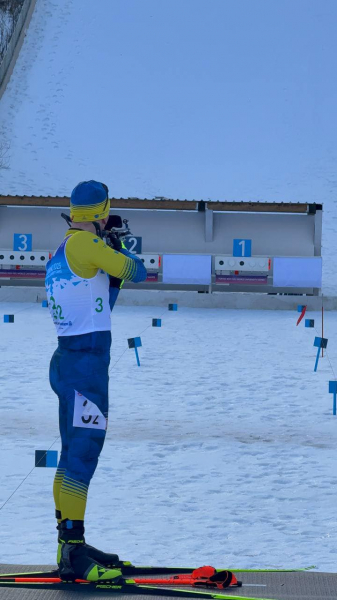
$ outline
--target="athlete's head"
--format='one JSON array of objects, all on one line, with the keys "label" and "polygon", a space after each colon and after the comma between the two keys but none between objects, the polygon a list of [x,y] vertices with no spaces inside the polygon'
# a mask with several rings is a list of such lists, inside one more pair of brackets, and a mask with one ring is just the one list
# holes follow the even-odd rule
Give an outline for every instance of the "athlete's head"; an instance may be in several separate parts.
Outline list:
[{"label": "athlete's head", "polygon": [[108,189],[105,184],[92,180],[88,181],[80,182],[72,191],[70,202],[70,217],[72,221],[77,223],[92,222],[97,222],[104,227],[109,217],[110,203],[108,195]]}]

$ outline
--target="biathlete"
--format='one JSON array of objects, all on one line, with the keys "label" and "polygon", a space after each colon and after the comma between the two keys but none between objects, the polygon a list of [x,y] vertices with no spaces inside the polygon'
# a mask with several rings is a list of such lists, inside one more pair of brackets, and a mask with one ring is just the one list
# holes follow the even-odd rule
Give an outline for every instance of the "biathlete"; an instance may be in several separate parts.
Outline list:
[{"label": "biathlete", "polygon": [[57,560],[62,580],[86,579],[90,581],[111,580],[117,581],[121,575],[118,565],[118,555],[108,554],[86,544],[84,536],[84,520],[89,483],[95,471],[105,439],[108,415],[108,390],[111,336],[110,314],[118,295],[122,280],[137,282],[146,280],[147,272],[141,260],[124,249],[117,239],[113,249],[102,239],[101,234],[109,218],[110,203],[107,187],[98,181],[80,182],[71,193],[70,208],[71,225],[62,242],[47,265],[46,288],[49,307],[58,335],[58,346],[52,357],[50,365],[50,385],[59,398],[59,423],[62,446],[60,458],[54,481],[53,490],[59,534]]}]

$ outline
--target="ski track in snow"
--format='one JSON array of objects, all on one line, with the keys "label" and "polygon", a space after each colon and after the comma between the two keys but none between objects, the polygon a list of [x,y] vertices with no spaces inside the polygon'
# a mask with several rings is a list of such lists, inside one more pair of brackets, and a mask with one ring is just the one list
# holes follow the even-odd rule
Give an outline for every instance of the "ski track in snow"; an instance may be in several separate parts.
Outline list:
[{"label": "ski track in snow", "polygon": [[[321,571],[336,571],[337,523],[335,504],[337,478],[336,459],[336,418],[332,416],[332,396],[328,392],[328,383],[337,371],[337,313],[327,313],[325,329],[329,339],[328,356],[320,360],[317,374],[313,371],[316,353],[313,342],[315,332],[302,326],[296,328],[297,313],[288,312],[181,309],[176,313],[148,307],[127,308],[117,306],[112,318],[113,344],[110,379],[110,414],[107,438],[89,493],[86,521],[88,542],[140,564],[172,564],[250,567],[302,567],[315,564]],[[2,314],[15,314],[15,324],[0,323],[0,350],[3,357],[0,381],[2,391],[0,428],[1,506],[33,467],[35,449],[59,448],[57,421],[57,400],[49,387],[48,364],[55,346],[55,333],[48,311],[37,305],[2,303]],[[0,563],[55,563],[56,541],[52,485],[55,470],[36,468],[0,512]],[[143,346],[140,350],[141,368],[137,367],[134,352],[126,348],[126,339],[141,334]],[[162,316],[164,325],[159,329],[151,327],[151,319]]]}]

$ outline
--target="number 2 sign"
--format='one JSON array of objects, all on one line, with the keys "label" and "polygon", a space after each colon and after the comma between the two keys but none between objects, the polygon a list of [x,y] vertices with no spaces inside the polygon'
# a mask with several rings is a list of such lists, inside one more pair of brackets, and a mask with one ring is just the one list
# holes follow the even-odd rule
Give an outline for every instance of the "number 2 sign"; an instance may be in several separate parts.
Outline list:
[{"label": "number 2 sign", "polygon": [[23,252],[32,250],[32,234],[24,234],[14,233],[13,248],[14,251],[21,251]]},{"label": "number 2 sign", "polygon": [[128,251],[133,254],[141,254],[142,252],[142,237],[130,236],[129,236],[124,239],[124,243]]},{"label": "number 2 sign", "polygon": [[251,257],[251,240],[247,239],[234,239],[233,242],[233,256],[236,257]]}]

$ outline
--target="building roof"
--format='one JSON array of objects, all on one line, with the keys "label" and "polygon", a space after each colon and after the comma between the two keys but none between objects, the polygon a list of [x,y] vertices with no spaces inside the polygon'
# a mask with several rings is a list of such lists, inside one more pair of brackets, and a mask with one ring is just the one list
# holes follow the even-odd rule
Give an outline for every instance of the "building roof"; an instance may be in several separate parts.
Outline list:
[{"label": "building roof", "polygon": [[[203,212],[207,209],[209,210],[225,212],[269,212],[292,213],[315,214],[317,210],[322,210],[322,204],[314,204],[287,202],[273,202],[221,201],[187,200],[173,199],[157,197],[153,199],[129,197],[131,198],[111,198],[112,208],[121,209],[173,210],[189,210]],[[0,195],[0,205],[7,206],[56,207],[69,208],[69,197],[65,196],[61,197],[43,196],[18,196]]]}]

